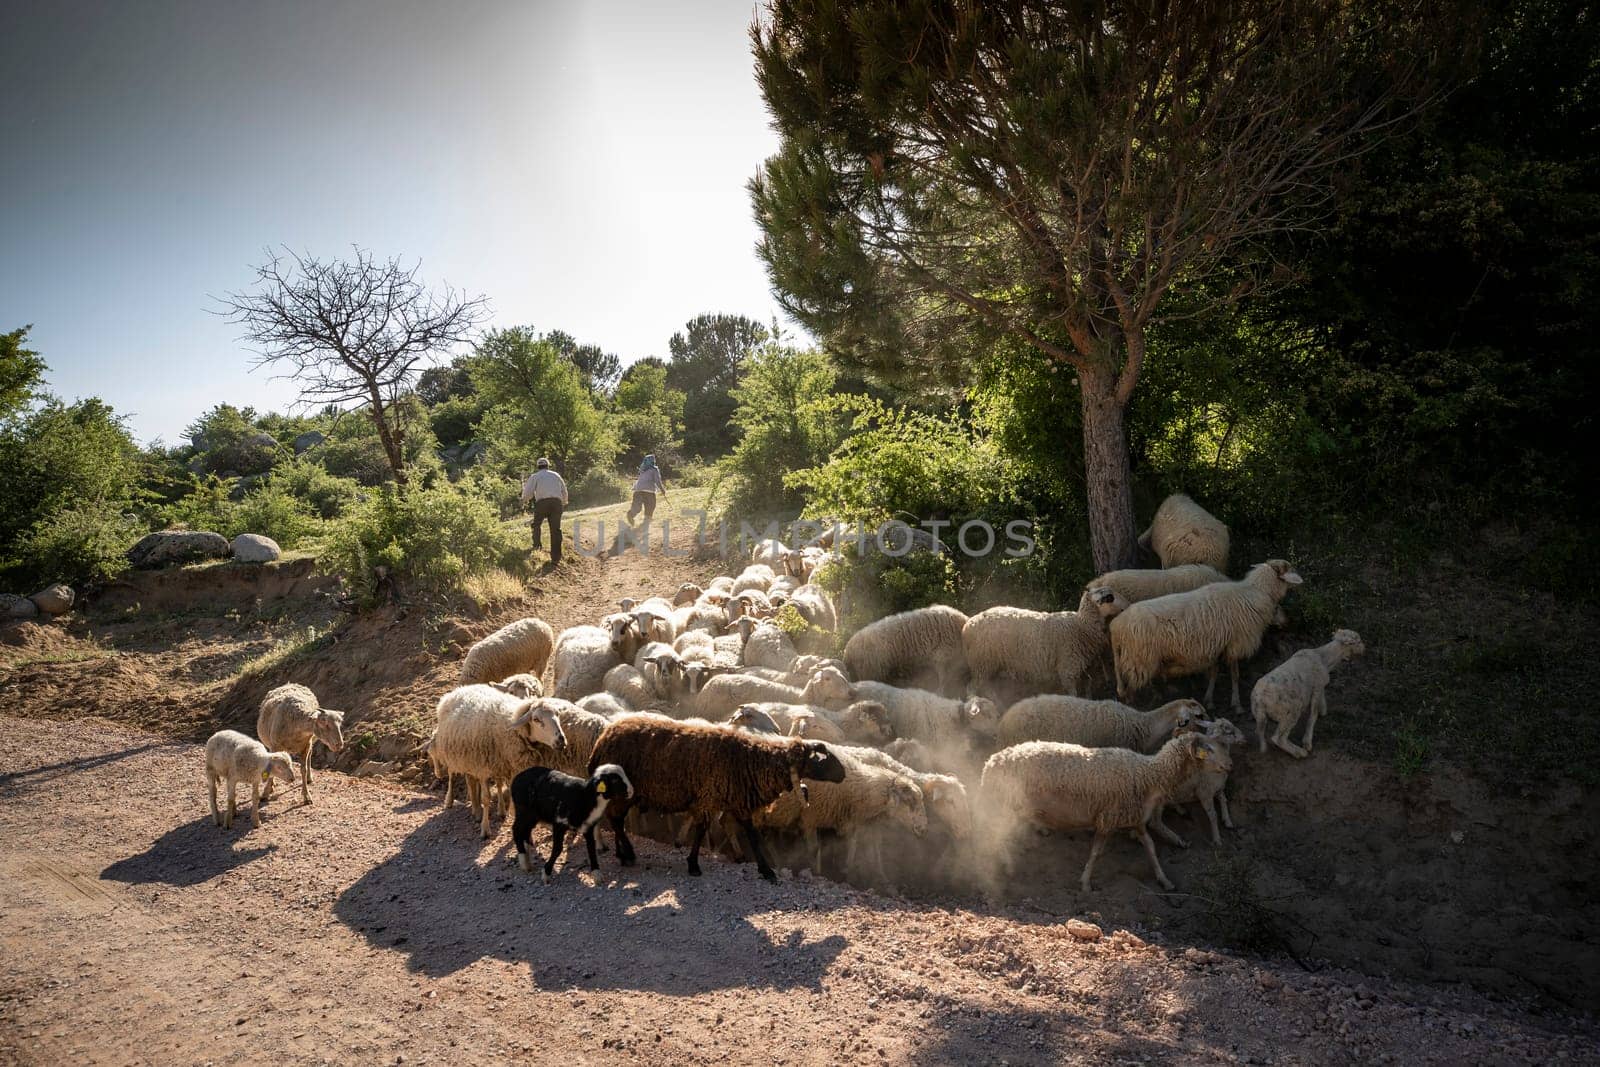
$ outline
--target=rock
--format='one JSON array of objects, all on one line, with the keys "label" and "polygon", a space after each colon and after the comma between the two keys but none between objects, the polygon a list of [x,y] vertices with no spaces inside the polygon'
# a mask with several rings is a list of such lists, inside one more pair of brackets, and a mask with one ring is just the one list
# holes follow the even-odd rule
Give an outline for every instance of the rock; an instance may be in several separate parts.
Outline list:
[{"label": "rock", "polygon": [[460,462],[461,466],[470,466],[477,462],[486,453],[486,443],[479,441],[474,441],[461,452]]},{"label": "rock", "polygon": [[241,563],[263,563],[278,560],[282,554],[280,546],[272,539],[263,535],[248,533],[242,533],[234,538],[231,547],[234,559]]},{"label": "rock", "polygon": [[375,760],[368,759],[359,766],[354,773],[356,777],[366,777],[384,774],[390,770],[392,764]]},{"label": "rock", "polygon": [[265,480],[266,474],[251,474],[239,477],[234,483],[230,490],[230,499],[237,501],[242,500],[255,488]]},{"label": "rock", "polygon": [[277,440],[269,433],[262,431],[250,435],[243,441],[244,445],[251,448],[266,449],[275,449],[278,444]]},{"label": "rock", "polygon": [[1103,936],[1102,927],[1094,923],[1078,919],[1068,919],[1065,925],[1067,932],[1073,939],[1086,942],[1098,942]]},{"label": "rock", "polygon": [[1283,980],[1275,973],[1264,969],[1258,969],[1255,974],[1256,983],[1264,990],[1273,990],[1280,988]]},{"label": "rock", "polygon": [[318,431],[313,430],[296,436],[292,443],[295,454],[299,455],[312,448],[323,443],[326,439],[325,435]]},{"label": "rock", "polygon": [[0,594],[0,618],[15,619],[23,619],[35,617],[40,612],[37,604],[29,598],[15,594]]},{"label": "rock", "polygon": [[63,614],[71,609],[75,600],[74,590],[64,584],[56,583],[32,595],[29,599],[41,611],[51,615]]},{"label": "rock", "polygon": [[222,558],[229,555],[229,542],[220,534],[207,531],[164,530],[146,535],[129,550],[127,558],[134,567],[153,568],[211,558]]}]

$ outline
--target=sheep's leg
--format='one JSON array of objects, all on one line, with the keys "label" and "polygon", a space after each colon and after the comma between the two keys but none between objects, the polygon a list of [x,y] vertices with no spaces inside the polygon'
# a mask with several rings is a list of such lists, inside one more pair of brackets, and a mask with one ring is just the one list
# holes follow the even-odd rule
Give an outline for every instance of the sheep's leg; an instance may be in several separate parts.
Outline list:
[{"label": "sheep's leg", "polygon": [[1232,820],[1226,796],[1225,790],[1219,790],[1216,795],[1216,799],[1220,807],[1223,825],[1228,829],[1232,830],[1236,828]]},{"label": "sheep's leg", "polygon": [[224,828],[231,828],[236,812],[235,788],[236,784],[235,780],[230,776],[227,781],[228,797],[228,801],[226,817],[224,824]]},{"label": "sheep's leg", "polygon": [[698,858],[700,848],[710,820],[696,815],[692,824],[690,848],[688,858],[688,873],[693,876],[698,876],[702,874]]},{"label": "sheep's leg", "polygon": [[453,791],[453,785],[455,777],[454,773],[445,773],[444,777],[446,784],[446,792],[444,800],[444,805],[447,809],[452,805],[454,800]]},{"label": "sheep's leg", "polygon": [[1253,706],[1252,713],[1256,726],[1260,754],[1265,754],[1267,750],[1267,718],[1263,708]]},{"label": "sheep's leg", "polygon": [[1082,892],[1087,893],[1091,891],[1090,882],[1093,867],[1100,854],[1109,835],[1109,830],[1097,830],[1091,846],[1089,855],[1080,879],[1080,887]]},{"label": "sheep's leg", "polygon": [[627,811],[625,807],[620,814],[609,814],[609,820],[614,836],[615,850],[620,866],[632,866],[636,861],[636,853],[626,833],[625,824]]},{"label": "sheep's leg", "polygon": [[1216,808],[1213,797],[1209,795],[1203,795],[1200,800],[1208,818],[1210,825],[1213,844],[1219,847],[1222,843]]},{"label": "sheep's leg", "polygon": [[1273,743],[1296,758],[1306,758],[1308,752],[1288,739],[1287,735],[1297,720],[1298,719],[1280,722],[1272,738]]},{"label": "sheep's leg", "polygon": [[749,842],[757,863],[758,869],[762,877],[770,882],[775,882],[777,878],[767,856],[759,834],[751,822],[747,821],[738,821]]},{"label": "sheep's leg", "polygon": [[207,780],[209,795],[210,809],[215,825],[222,826],[223,824],[217,801],[217,779],[207,770]]},{"label": "sheep's leg", "polygon": [[813,869],[819,876],[824,874],[822,862],[822,850],[820,832],[814,828],[807,828],[805,832],[806,846],[812,858]]},{"label": "sheep's leg", "polygon": [[542,882],[549,885],[556,862],[564,847],[568,831],[566,827],[559,825],[552,825],[552,842],[550,855],[543,869]]},{"label": "sheep's leg", "polygon": [[482,814],[480,824],[480,832],[481,838],[486,840],[491,838],[492,798],[489,792],[489,781],[485,779],[481,782],[482,800]]},{"label": "sheep's leg", "polygon": [[1239,659],[1229,659],[1228,663],[1231,680],[1231,708],[1236,713],[1242,713],[1242,706],[1239,685]]},{"label": "sheep's leg", "polygon": [[1201,702],[1205,707],[1210,708],[1212,705],[1215,683],[1218,672],[1218,665],[1214,663],[1208,668],[1207,681],[1207,686]]},{"label": "sheep's leg", "polygon": [[251,814],[252,826],[259,828],[261,824],[260,820],[261,788],[262,784],[259,779],[252,778],[251,786],[252,792],[252,805]]},{"label": "sheep's leg", "polygon": [[1319,714],[1326,712],[1325,689],[1316,692],[1311,703],[1308,722],[1302,743],[1305,750],[1309,753],[1313,747],[1314,730]]},{"label": "sheep's leg", "polygon": [[1182,848],[1189,848],[1188,844],[1185,839],[1169,828],[1164,821],[1162,806],[1157,806],[1149,822],[1162,837],[1170,843]]},{"label": "sheep's leg", "polygon": [[303,777],[301,782],[303,803],[307,805],[311,805],[311,798],[309,792],[309,787],[311,780],[311,760],[314,741],[308,744],[302,762]]},{"label": "sheep's leg", "polygon": [[1170,891],[1175,888],[1173,884],[1166,876],[1160,864],[1153,840],[1145,827],[1140,827],[1136,833],[1144,846],[1153,868],[1158,882],[1162,887]]},{"label": "sheep's leg", "polygon": [[599,866],[596,845],[594,825],[591,823],[584,829],[583,836],[589,863],[589,870],[598,872]]}]

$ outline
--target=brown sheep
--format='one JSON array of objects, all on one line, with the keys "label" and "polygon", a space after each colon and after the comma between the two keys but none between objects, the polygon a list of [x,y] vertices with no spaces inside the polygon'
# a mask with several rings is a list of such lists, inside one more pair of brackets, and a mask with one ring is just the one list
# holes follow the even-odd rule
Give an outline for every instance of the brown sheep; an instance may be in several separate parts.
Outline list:
[{"label": "brown sheep", "polygon": [[618,764],[634,785],[634,796],[614,799],[607,813],[614,834],[618,859],[624,866],[635,863],[635,852],[623,825],[631,806],[668,813],[688,813],[693,824],[687,872],[699,876],[698,852],[710,821],[723,812],[744,830],[762,877],[770,881],[777,879],[753,823],[753,815],[791,788],[805,794],[802,778],[839,783],[845,776],[844,764],[823,743],[792,739],[775,739],[701,722],[685,722],[643,715],[613,721],[602,733],[591,756],[591,770],[603,764]]}]

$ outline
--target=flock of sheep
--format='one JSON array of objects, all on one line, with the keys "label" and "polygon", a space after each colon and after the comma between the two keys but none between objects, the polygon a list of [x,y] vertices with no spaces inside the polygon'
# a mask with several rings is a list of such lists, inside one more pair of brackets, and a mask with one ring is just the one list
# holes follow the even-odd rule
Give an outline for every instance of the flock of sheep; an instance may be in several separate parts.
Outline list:
[{"label": "flock of sheep", "polygon": [[[1013,835],[1024,828],[1095,831],[1080,885],[1088,892],[1093,865],[1111,834],[1124,830],[1143,843],[1158,883],[1171,889],[1149,831],[1184,846],[1162,817],[1167,806],[1200,803],[1220,844],[1220,822],[1232,829],[1224,788],[1242,734],[1230,720],[1206,715],[1222,663],[1231,671],[1233,711],[1239,712],[1238,664],[1257,653],[1268,626],[1284,621],[1279,603],[1303,579],[1282,559],[1259,563],[1238,581],[1227,578],[1228,529],[1185,495],[1168,497],[1140,541],[1162,567],[1106,573],[1086,585],[1076,610],[1048,613],[998,606],[970,617],[942,604],[889,616],[856,631],[835,659],[837,610],[813,576],[834,557],[824,544],[796,550],[764,540],[742,572],[642,601],[625,600],[596,624],[555,631],[536,617],[516,621],[472,645],[461,666],[461,684],[438,700],[436,730],[424,746],[452,804],[458,774],[484,838],[498,809],[515,810],[513,841],[527,870],[534,825],[548,821],[554,830],[546,881],[570,831],[584,836],[591,868],[597,866],[594,831],[608,821],[620,863],[635,859],[627,827],[689,844],[688,870],[699,874],[698,853],[708,835],[773,879],[772,840],[803,848],[797,860],[823,869],[823,832],[842,838],[850,870],[867,857],[883,877],[884,844],[902,856],[909,833],[939,852],[965,847],[1003,867]],[[259,742],[229,730],[213,736],[206,751],[213,815],[231,825],[235,782],[250,781],[257,802],[302,761],[302,796],[309,804],[310,750],[318,739],[337,752],[342,718],[302,686],[286,685],[267,694],[258,721]],[[1251,701],[1259,743],[1307,756],[1332,667],[1364,651],[1359,635],[1340,629],[1327,645],[1298,652],[1257,681]],[[1158,681],[1205,672],[1205,699],[1177,699],[1140,711],[1131,702]],[[809,624],[798,640],[773,620],[788,605]],[[217,815],[217,783],[228,786],[228,817]],[[1092,699],[1092,688],[1114,682],[1117,699]],[[1302,746],[1287,736],[1305,718]],[[554,670],[549,695],[541,682],[547,666]]]}]

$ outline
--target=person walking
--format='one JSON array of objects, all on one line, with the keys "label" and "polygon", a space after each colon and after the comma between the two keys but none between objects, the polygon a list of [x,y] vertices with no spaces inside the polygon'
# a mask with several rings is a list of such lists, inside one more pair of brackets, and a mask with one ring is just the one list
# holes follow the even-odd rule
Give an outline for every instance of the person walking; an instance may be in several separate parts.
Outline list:
[{"label": "person walking", "polygon": [[568,490],[564,479],[549,467],[549,459],[541,457],[536,462],[536,469],[523,483],[521,497],[523,504],[533,501],[532,544],[534,550],[541,549],[541,523],[548,522],[551,542],[551,565],[559,563],[562,557],[562,540],[561,521],[563,510],[568,501]]},{"label": "person walking", "polygon": [[626,520],[629,525],[633,524],[636,515],[642,508],[645,524],[650,523],[656,504],[656,497],[658,493],[665,499],[666,493],[660,470],[652,453],[644,457],[638,476],[633,486],[633,496]]}]

